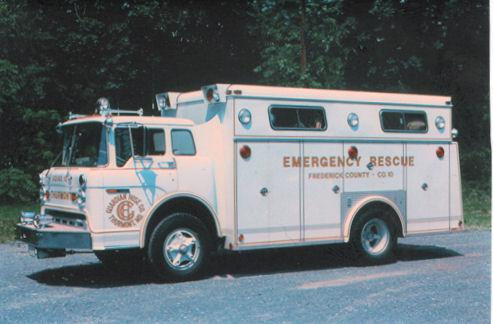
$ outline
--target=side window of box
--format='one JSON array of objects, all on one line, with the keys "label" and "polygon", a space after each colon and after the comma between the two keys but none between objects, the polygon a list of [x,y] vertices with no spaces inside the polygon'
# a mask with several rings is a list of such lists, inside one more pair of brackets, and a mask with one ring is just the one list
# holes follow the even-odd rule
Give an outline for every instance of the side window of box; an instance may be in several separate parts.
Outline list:
[{"label": "side window of box", "polygon": [[427,117],[425,112],[419,111],[409,111],[387,110],[380,110],[380,118],[382,130],[385,132],[398,132],[421,133],[426,133],[428,129],[427,124]]},{"label": "side window of box", "polygon": [[172,149],[174,155],[187,155],[191,156],[196,154],[196,150],[192,133],[188,130],[184,129],[173,129],[171,132]]},{"label": "side window of box", "polygon": [[324,109],[321,107],[294,107],[272,106],[269,109],[269,116],[271,127],[275,130],[298,130],[302,131],[306,130],[317,131],[322,131],[326,129],[326,118]]}]

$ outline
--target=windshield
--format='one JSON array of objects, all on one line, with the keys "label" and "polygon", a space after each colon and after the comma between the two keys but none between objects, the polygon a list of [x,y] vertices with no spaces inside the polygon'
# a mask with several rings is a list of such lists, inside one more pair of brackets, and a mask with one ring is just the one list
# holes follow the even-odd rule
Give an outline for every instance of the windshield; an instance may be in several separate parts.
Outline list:
[{"label": "windshield", "polygon": [[70,166],[93,167],[104,165],[106,165],[108,160],[107,154],[106,131],[102,124],[98,122],[92,122],[88,123],[85,123],[63,126],[63,147],[61,157],[55,165],[58,166]]}]

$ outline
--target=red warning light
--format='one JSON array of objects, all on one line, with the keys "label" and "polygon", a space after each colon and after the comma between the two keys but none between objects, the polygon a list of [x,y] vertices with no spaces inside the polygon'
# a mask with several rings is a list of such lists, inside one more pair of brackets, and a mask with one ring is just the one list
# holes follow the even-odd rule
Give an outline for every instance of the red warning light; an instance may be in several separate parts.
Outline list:
[{"label": "red warning light", "polygon": [[350,158],[354,160],[355,159],[357,158],[358,154],[358,150],[355,146],[351,146],[348,150],[348,154]]}]

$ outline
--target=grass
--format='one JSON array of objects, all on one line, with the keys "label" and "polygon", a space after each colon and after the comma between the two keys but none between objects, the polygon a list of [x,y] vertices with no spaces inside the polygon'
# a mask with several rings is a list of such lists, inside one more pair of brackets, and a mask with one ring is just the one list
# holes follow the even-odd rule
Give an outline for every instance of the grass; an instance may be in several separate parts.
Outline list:
[{"label": "grass", "polygon": [[[463,183],[463,195],[464,221],[467,229],[487,229],[491,228],[491,188],[489,183],[469,182]],[[32,210],[39,211],[39,206],[33,202],[32,204],[0,205],[0,243],[15,240],[15,225],[18,221],[21,210]]]}]

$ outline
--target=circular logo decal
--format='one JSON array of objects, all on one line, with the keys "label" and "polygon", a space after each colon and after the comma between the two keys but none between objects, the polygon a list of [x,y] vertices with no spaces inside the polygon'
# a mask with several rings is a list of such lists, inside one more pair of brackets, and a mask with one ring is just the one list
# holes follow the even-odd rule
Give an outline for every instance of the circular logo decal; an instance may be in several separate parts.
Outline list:
[{"label": "circular logo decal", "polygon": [[143,212],[145,211],[145,207],[139,198],[131,194],[123,194],[116,196],[111,200],[106,209],[106,213],[110,215],[109,218],[112,223],[116,226],[121,227],[133,227],[137,225],[143,218]]}]

